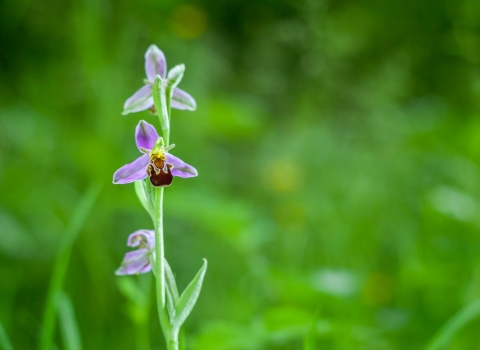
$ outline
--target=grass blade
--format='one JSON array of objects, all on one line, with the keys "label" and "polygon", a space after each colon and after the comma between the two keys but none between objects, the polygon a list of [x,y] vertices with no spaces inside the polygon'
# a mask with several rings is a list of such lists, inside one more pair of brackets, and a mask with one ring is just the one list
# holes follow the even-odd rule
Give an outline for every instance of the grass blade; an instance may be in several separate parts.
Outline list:
[{"label": "grass blade", "polygon": [[454,316],[441,328],[430,342],[425,348],[425,350],[437,350],[445,348],[449,343],[457,332],[464,326],[476,318],[480,315],[480,298],[471,303],[466,306],[462,309]]},{"label": "grass blade", "polygon": [[56,306],[63,338],[65,350],[81,350],[82,348],[80,335],[75,317],[74,309],[69,297],[64,292],[60,291],[57,295],[56,300]]},{"label": "grass blade", "polygon": [[60,248],[55,263],[47,294],[40,337],[39,350],[51,350],[53,342],[55,319],[55,298],[57,294],[62,288],[70,257],[72,247],[87,218],[89,213],[93,207],[101,188],[98,184],[91,185],[82,197],[76,207],[60,243]]},{"label": "grass blade", "polygon": [[319,313],[320,315],[319,308],[318,308],[316,312],[309,331],[305,336],[303,346],[303,350],[314,350],[315,348],[315,342],[317,331],[317,323],[319,319]]},{"label": "grass blade", "polygon": [[2,348],[2,349],[7,350],[14,350],[14,349],[3,326],[1,322],[0,323],[0,344]]}]

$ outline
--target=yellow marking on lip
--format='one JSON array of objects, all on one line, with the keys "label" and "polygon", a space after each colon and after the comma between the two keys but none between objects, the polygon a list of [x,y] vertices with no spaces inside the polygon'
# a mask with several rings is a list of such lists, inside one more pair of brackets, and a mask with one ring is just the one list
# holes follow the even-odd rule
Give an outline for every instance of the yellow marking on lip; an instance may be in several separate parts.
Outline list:
[{"label": "yellow marking on lip", "polygon": [[161,151],[157,152],[151,152],[150,156],[150,160],[154,161],[155,160],[157,159],[166,160],[166,156],[164,151]]}]

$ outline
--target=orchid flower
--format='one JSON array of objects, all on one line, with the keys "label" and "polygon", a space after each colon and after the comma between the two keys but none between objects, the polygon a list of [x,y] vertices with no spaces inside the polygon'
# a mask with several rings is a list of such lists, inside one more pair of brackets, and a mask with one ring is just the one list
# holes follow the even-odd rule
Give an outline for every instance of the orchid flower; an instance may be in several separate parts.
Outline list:
[{"label": "orchid flower", "polygon": [[[168,78],[166,60],[162,51],[155,45],[151,45],[147,50],[145,54],[145,68],[147,79],[145,79],[145,85],[136,92],[128,99],[125,101],[123,115],[124,115],[149,109],[155,112],[154,102],[152,94],[152,89],[156,76],[158,75],[163,79]],[[171,100],[171,108],[194,111],[196,108],[196,103],[193,97],[186,92],[176,87],[173,90]]]},{"label": "orchid flower", "polygon": [[154,254],[155,246],[155,232],[152,230],[139,230],[129,235],[127,242],[127,246],[132,247],[138,247],[140,249],[126,253],[120,267],[115,271],[116,275],[128,275],[146,273],[152,269],[150,261],[150,256]]},{"label": "orchid flower", "polygon": [[174,145],[167,146],[165,148],[163,138],[158,136],[157,132],[152,125],[142,120],[137,126],[135,135],[137,147],[143,154],[133,162],[122,167],[114,173],[113,180],[113,184],[124,184],[129,183],[149,177],[152,184],[156,187],[165,187],[171,184],[174,176],[185,178],[194,177],[198,175],[196,169],[168,152]]}]

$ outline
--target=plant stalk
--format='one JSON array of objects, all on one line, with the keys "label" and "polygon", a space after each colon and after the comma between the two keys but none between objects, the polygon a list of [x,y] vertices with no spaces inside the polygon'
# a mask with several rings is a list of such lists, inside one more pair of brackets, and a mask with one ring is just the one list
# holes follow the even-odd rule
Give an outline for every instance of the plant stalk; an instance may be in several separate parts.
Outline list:
[{"label": "plant stalk", "polygon": [[[155,242],[155,266],[157,305],[159,319],[165,338],[167,350],[179,350],[178,334],[178,330],[171,326],[165,302],[166,294],[165,269],[164,260],[165,254],[163,228],[163,207],[164,187],[159,188],[155,188],[155,203],[154,216]],[[154,96],[155,107],[157,111],[161,111],[161,115],[158,115],[160,122],[165,145],[169,146],[170,122],[170,110],[171,88],[162,86],[154,89],[153,93],[161,96]]]}]

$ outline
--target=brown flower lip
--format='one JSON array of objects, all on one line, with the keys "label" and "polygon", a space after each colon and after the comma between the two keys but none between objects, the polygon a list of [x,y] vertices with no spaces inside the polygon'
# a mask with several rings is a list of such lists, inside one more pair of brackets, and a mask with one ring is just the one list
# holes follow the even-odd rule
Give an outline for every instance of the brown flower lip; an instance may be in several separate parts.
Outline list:
[{"label": "brown flower lip", "polygon": [[170,186],[173,181],[173,176],[171,172],[173,165],[166,162],[166,158],[164,154],[159,155],[153,154],[151,156],[149,165],[147,167],[147,173],[153,186],[158,187],[165,187]]}]

